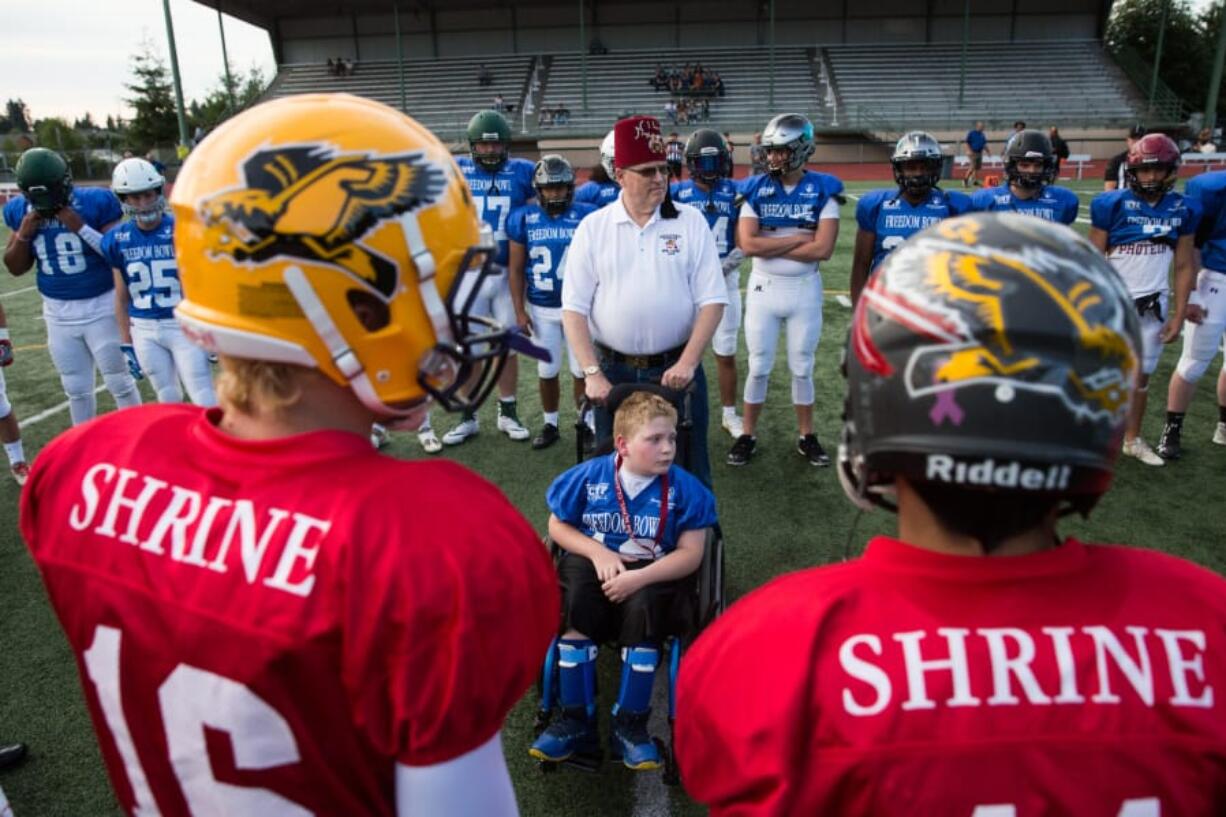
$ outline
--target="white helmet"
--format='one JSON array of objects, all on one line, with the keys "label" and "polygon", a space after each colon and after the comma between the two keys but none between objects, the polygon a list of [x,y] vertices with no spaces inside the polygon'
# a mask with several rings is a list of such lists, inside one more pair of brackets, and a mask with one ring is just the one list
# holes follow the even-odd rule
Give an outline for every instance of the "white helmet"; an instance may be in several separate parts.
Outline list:
[{"label": "white helmet", "polygon": [[[125,214],[133,218],[140,224],[154,224],[166,210],[166,202],[162,192],[165,182],[164,178],[149,161],[141,158],[129,158],[121,161],[115,166],[112,176],[112,190],[119,198]],[[125,198],[129,195],[145,192],[155,189],[158,193],[157,199],[151,204],[141,207],[130,205]]]},{"label": "white helmet", "polygon": [[600,162],[610,179],[614,179],[614,172],[615,168],[614,164],[615,142],[614,131],[611,130],[604,138],[600,146]]}]

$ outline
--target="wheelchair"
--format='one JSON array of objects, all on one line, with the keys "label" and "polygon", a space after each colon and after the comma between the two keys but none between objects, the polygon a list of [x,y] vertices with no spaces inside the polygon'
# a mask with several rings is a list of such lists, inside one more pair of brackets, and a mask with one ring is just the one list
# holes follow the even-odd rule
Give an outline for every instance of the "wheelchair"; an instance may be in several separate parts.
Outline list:
[{"label": "wheelchair", "polygon": [[[672,749],[675,717],[676,686],[682,654],[707,625],[724,611],[724,545],[721,529],[717,525],[707,530],[702,562],[695,574],[691,595],[693,631],[667,638],[662,645],[662,654],[667,656],[668,712],[669,736],[667,742],[655,737],[663,762],[662,777],[666,785],[680,784],[679,773]],[[637,391],[648,391],[659,395],[670,402],[678,411],[678,434],[676,462],[687,469],[690,463],[690,438],[694,432],[691,408],[692,390],[678,391],[647,382],[615,385],[606,402],[607,409],[612,415],[624,399]],[[532,733],[537,737],[547,728],[558,711],[558,640],[556,636],[548,650],[538,685],[540,700]],[[613,451],[612,439],[595,440],[595,434],[582,419],[592,405],[585,399],[579,410],[575,426],[576,463]],[[537,761],[543,773],[555,772],[558,766],[568,766],[589,772],[597,772],[603,762],[603,750],[593,755],[576,755],[564,761]],[[559,546],[546,537],[546,541],[556,566],[562,551]]]}]

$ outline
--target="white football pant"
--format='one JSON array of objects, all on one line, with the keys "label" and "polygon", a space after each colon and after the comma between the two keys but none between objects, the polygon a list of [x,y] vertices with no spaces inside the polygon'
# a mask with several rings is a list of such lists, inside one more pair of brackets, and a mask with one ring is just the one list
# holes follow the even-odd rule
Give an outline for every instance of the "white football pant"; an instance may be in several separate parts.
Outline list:
[{"label": "white football pant", "polygon": [[574,354],[564,336],[560,308],[551,308],[528,304],[533,327],[533,337],[538,345],[548,350],[551,362],[537,361],[538,378],[549,379],[557,377],[560,372],[562,352],[565,347],[570,372],[574,378],[582,378],[582,371]]},{"label": "white football pant", "polygon": [[1160,310],[1164,320],[1159,320],[1152,310],[1140,318],[1140,324],[1142,340],[1142,374],[1149,376],[1155,371],[1164,348],[1161,338],[1161,334],[1165,321],[1169,316],[1169,298],[1167,292],[1162,292],[1160,299]]},{"label": "white football pant", "polygon": [[765,402],[769,377],[773,364],[781,326],[786,330],[788,368],[792,376],[792,397],[794,405],[811,405],[814,401],[813,369],[817,345],[821,334],[823,288],[820,273],[816,272],[801,276],[772,276],[754,272],[750,274],[745,302],[745,333],[748,352],[748,372],[744,393],[745,403],[760,404]]},{"label": "white football pant", "polygon": [[96,412],[94,367],[101,371],[105,385],[119,408],[140,405],[141,399],[121,349],[116,320],[113,314],[101,316],[85,323],[62,324],[48,318],[46,322],[48,348],[53,362],[60,375],[62,386],[68,399],[71,421],[75,425],[93,418]]},{"label": "white football pant", "polygon": [[[504,270],[502,274],[487,276],[475,296],[470,314],[491,318],[503,327],[513,326],[515,322],[514,304],[510,294],[508,274]],[[465,273],[461,280],[455,303],[458,309],[466,302],[478,277],[476,273]]]},{"label": "white football pant", "polygon": [[712,338],[712,349],[716,355],[727,357],[735,356],[737,349],[737,342],[742,314],[742,298],[739,285],[740,272],[737,268],[725,274],[725,281],[727,289],[728,303],[725,309],[721,320]]},{"label": "white football pant", "polygon": [[159,402],[182,402],[183,394],[179,384],[180,378],[193,404],[208,407],[216,406],[217,402],[213,387],[212,373],[206,352],[189,341],[174,318],[158,320],[131,318],[131,333],[135,352],[142,369],[155,390]]},{"label": "white football pant", "polygon": [[1177,372],[1187,383],[1195,383],[1202,377],[1216,354],[1226,333],[1226,273],[1202,269],[1198,276],[1196,289],[1194,296],[1205,309],[1207,313],[1202,324],[1184,323],[1183,350],[1177,366]]}]

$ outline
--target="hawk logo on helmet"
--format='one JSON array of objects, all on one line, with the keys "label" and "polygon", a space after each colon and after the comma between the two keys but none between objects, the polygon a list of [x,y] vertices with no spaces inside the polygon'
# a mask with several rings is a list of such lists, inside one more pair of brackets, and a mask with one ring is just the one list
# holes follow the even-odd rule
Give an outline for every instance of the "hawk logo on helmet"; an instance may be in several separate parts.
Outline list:
[{"label": "hawk logo on helmet", "polygon": [[[1010,400],[1017,389],[1057,396],[1072,414],[1086,420],[1120,422],[1127,413],[1130,387],[1137,368],[1137,355],[1124,330],[1124,316],[1112,313],[1100,294],[1112,282],[1081,280],[1066,291],[1054,285],[1052,272],[1069,262],[1038,247],[1012,254],[933,236],[895,251],[900,256],[892,261],[894,287],[887,288],[879,275],[865,291],[856,315],[852,346],[864,368],[889,377],[894,370],[870,338],[867,321],[885,318],[934,342],[916,348],[907,360],[904,381],[911,399],[942,395],[972,384],[995,384],[999,401]],[[1012,334],[1023,317],[1015,312],[1023,305],[1032,310],[1035,303],[1044,304],[1044,321],[1078,339],[1084,365],[1054,370],[1037,357],[1018,352]],[[907,264],[908,255],[924,259],[920,264]],[[1096,271],[1082,268],[1079,274],[1092,277]],[[1030,290],[1030,297],[1020,298],[1020,290]]]},{"label": "hawk logo on helmet", "polygon": [[[260,149],[241,165],[242,184],[201,201],[199,208],[206,227],[205,249],[214,256],[232,256],[237,262],[258,264],[280,256],[333,265],[353,275],[387,299],[395,293],[398,271],[394,262],[357,242],[380,221],[436,204],[448,183],[448,173],[443,167],[428,160],[422,151],[376,157],[361,153],[340,154],[320,144]],[[331,218],[320,218],[320,208],[331,210]]]}]

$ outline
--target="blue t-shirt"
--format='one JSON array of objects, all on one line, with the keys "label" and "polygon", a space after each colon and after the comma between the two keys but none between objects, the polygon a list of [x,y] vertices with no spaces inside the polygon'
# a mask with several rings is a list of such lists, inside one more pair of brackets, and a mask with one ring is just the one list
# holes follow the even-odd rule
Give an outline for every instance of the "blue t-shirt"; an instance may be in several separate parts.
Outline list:
[{"label": "blue t-shirt", "polygon": [[903,196],[898,188],[872,190],[857,202],[856,215],[858,227],[863,231],[874,234],[873,254],[870,269],[875,269],[892,250],[912,235],[944,219],[968,212],[971,206],[970,197],[963,193],[933,189],[921,203],[913,205]]},{"label": "blue t-shirt", "polygon": [[1204,267],[1220,272],[1226,272],[1226,171],[1217,171],[1199,175],[1189,180],[1185,188],[1185,197],[1198,203],[1202,215],[1197,237],[1197,243],[1201,251],[1202,263]]},{"label": "blue t-shirt", "polygon": [[474,163],[470,156],[459,156],[457,163],[470,189],[479,215],[493,229],[498,246],[495,262],[505,267],[508,261],[507,221],[512,211],[522,206],[535,197],[535,191],[533,187],[534,164],[526,159],[511,158],[494,174]]},{"label": "blue t-shirt", "polygon": [[1079,210],[1079,200],[1077,195],[1069,189],[1057,186],[1045,186],[1031,199],[1021,199],[1014,195],[1007,184],[998,187],[979,191],[972,196],[972,209],[976,211],[1000,211],[1021,213],[1068,225],[1075,223]]},{"label": "blue t-shirt", "polygon": [[704,215],[715,237],[719,258],[724,259],[736,246],[736,227],[740,208],[737,202],[739,193],[734,182],[728,179],[721,179],[710,193],[702,190],[693,179],[672,184],[670,193],[674,201],[692,206]]},{"label": "blue t-shirt", "polygon": [[577,189],[574,200],[579,203],[592,204],[599,209],[609,204],[618,198],[621,188],[614,180],[602,183],[594,181],[588,181]]},{"label": "blue t-shirt", "polygon": [[597,209],[593,204],[573,203],[567,211],[558,217],[551,217],[537,202],[513,210],[507,224],[508,239],[525,247],[525,270],[527,282],[527,300],[536,306],[561,308],[561,291],[567,253],[576,228],[583,218]]},{"label": "blue t-shirt", "polygon": [[974,152],[982,152],[986,146],[987,142],[987,138],[985,132],[973,129],[967,133],[965,140],[970,149]]},{"label": "blue t-shirt", "polygon": [[[714,494],[696,478],[676,464],[668,470],[669,492],[665,530],[658,549],[653,545],[659,526],[661,499],[661,479],[657,477],[635,497],[624,495],[637,543],[628,540],[614,486],[616,454],[609,454],[578,464],[557,477],[548,489],[546,498],[549,509],[558,519],[602,543],[610,550],[643,559],[659,558],[674,550],[681,533],[713,526],[717,521]],[[655,552],[647,553],[648,546]]]},{"label": "blue t-shirt", "polygon": [[756,215],[761,229],[768,231],[784,228],[816,229],[822,211],[829,201],[842,193],[843,185],[839,179],[831,175],[813,171],[806,171],[791,192],[785,190],[780,182],[768,174],[761,174],[750,179],[742,187],[743,197]]},{"label": "blue t-shirt", "polygon": [[1091,226],[1108,232],[1108,248],[1145,241],[1173,246],[1181,236],[1195,233],[1200,221],[1199,206],[1177,192],[1167,192],[1154,206],[1137,196],[1129,187],[1097,194],[1091,203]]},{"label": "blue t-shirt", "polygon": [[[86,243],[80,236],[63,226],[57,218],[43,221],[31,242],[31,248],[37,260],[36,284],[41,295],[59,300],[83,300],[95,297],[113,289],[113,276],[107,261]],[[85,224],[100,231],[123,217],[122,208],[116,196],[107,188],[73,188],[70,204]],[[23,194],[7,202],[3,209],[3,221],[12,231],[18,229],[29,207]]]},{"label": "blue t-shirt", "polygon": [[142,230],[132,221],[125,221],[107,232],[102,241],[103,253],[112,267],[121,271],[126,282],[130,300],[128,316],[141,319],[173,319],[173,309],[182,298],[173,239],[174,225],[173,215],[165,214],[156,229],[149,231]]}]

